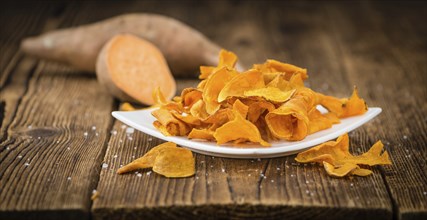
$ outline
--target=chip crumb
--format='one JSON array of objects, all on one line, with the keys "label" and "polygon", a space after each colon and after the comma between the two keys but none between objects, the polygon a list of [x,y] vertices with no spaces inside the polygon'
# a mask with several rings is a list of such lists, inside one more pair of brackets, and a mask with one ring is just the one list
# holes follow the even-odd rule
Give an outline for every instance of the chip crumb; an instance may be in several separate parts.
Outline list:
[{"label": "chip crumb", "polygon": [[95,188],[92,192],[91,200],[93,201],[94,200],[98,198],[99,197],[99,193]]}]

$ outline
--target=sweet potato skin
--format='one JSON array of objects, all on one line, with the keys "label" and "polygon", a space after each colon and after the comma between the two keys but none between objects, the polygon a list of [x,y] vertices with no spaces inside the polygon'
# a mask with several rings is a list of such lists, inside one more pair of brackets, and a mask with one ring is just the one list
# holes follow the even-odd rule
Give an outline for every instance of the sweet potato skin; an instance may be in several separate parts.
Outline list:
[{"label": "sweet potato skin", "polygon": [[175,19],[161,15],[153,14],[137,13],[139,14],[125,14],[95,23],[67,29],[52,31],[36,37],[31,37],[23,40],[21,44],[21,49],[26,53],[38,57],[57,61],[67,63],[80,70],[94,72],[95,68],[97,56],[104,44],[115,35],[123,33],[129,33],[149,41],[156,45],[164,55],[171,70],[174,75],[180,77],[197,76],[196,71],[200,65],[217,65],[217,56],[220,50],[219,46],[209,40],[199,32],[185,24]]},{"label": "sweet potato skin", "polygon": [[176,94],[176,84],[163,55],[159,49],[149,42],[130,34],[119,34],[110,39],[103,47],[97,59],[96,70],[98,81],[107,88],[110,93],[123,101],[137,102],[149,105],[155,104],[152,98],[153,91],[158,88],[163,92],[166,98],[170,99]]}]

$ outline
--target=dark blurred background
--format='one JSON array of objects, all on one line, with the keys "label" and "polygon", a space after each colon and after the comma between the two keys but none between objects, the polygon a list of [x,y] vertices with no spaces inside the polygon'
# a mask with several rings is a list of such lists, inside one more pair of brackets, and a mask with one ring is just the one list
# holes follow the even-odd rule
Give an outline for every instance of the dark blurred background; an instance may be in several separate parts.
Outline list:
[{"label": "dark blurred background", "polygon": [[[307,40],[322,43],[322,36],[318,36],[318,28],[323,29],[327,32],[341,31],[335,27],[336,20],[348,19],[355,25],[360,25],[365,33],[360,33],[356,40],[364,41],[372,39],[371,33],[382,32],[388,36],[396,47],[417,47],[426,48],[426,41],[414,42],[412,35],[421,36],[416,39],[426,39],[426,20],[420,18],[426,18],[426,1],[260,1],[221,0],[217,1],[176,0],[117,1],[3,1],[0,16],[0,42],[2,54],[14,51],[22,38],[26,36],[36,35],[50,29],[62,28],[90,23],[125,13],[146,12],[162,14],[176,18],[199,30],[211,39],[225,48],[236,52],[246,64],[264,61],[266,57],[285,60],[291,63],[300,64],[302,53],[313,53],[313,56],[322,56],[313,48],[307,48],[299,43]],[[1,71],[9,60],[1,59]],[[306,61],[305,66],[311,63]],[[406,34],[397,35],[398,32]]]}]

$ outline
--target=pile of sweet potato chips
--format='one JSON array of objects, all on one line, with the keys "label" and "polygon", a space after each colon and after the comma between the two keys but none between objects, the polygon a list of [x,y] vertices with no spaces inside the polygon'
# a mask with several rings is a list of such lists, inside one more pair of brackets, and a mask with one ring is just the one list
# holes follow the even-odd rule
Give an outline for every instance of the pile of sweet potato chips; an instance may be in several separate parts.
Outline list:
[{"label": "pile of sweet potato chips", "polygon": [[[270,142],[276,140],[296,141],[304,139],[308,135],[321,130],[329,128],[334,124],[340,122],[340,118],[362,114],[367,111],[367,106],[363,99],[359,98],[356,87],[351,98],[341,99],[319,93],[304,86],[304,82],[308,77],[306,69],[274,60],[268,60],[262,64],[256,64],[249,70],[240,73],[234,68],[237,58],[234,53],[222,50],[220,54],[218,66],[200,66],[200,77],[201,81],[196,88],[187,88],[182,91],[181,96],[177,96],[171,101],[167,101],[159,90],[154,92],[153,97],[159,108],[151,113],[157,120],[152,124],[166,136],[188,136],[188,138],[215,141],[219,144],[231,143],[235,145],[241,143],[245,143],[244,147],[258,146],[259,144],[266,147],[270,146]],[[329,113],[323,114],[315,107],[321,105],[327,109]]]}]

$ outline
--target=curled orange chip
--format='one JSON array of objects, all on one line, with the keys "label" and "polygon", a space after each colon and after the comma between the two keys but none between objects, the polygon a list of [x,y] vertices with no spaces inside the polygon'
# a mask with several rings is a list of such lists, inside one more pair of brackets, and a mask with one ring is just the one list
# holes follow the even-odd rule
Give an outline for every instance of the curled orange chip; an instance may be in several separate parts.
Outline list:
[{"label": "curled orange chip", "polygon": [[158,123],[153,124],[154,126],[159,127],[164,127],[163,131],[164,130],[165,130],[171,135],[175,135],[182,136],[187,134],[190,130],[189,126],[179,120],[173,116],[173,114],[168,110],[163,108],[159,108],[159,109],[153,111],[152,114],[155,118],[157,118]]},{"label": "curled orange chip", "polygon": [[232,96],[241,97],[243,96],[245,91],[264,87],[265,85],[263,78],[262,73],[257,70],[252,69],[245,72],[238,74],[229,81],[224,87],[219,94],[217,98],[217,102],[221,102]]},{"label": "curled orange chip", "polygon": [[292,76],[293,74],[300,73],[302,77],[303,81],[304,80],[308,78],[307,71],[306,69],[301,68],[294,65],[280,62],[276,60],[270,59],[269,59],[263,64],[255,64],[253,68],[258,69],[264,72],[281,72],[286,74],[286,79],[289,80]]},{"label": "curled orange chip", "polygon": [[332,127],[332,123],[328,118],[323,115],[315,108],[311,109],[308,114],[309,122],[309,134],[315,133],[315,132],[326,129]]},{"label": "curled orange chip", "polygon": [[181,93],[181,103],[182,103],[184,107],[188,107],[191,108],[194,103],[198,101],[202,98],[202,92],[196,89],[192,88],[185,88]]},{"label": "curled orange chip", "polygon": [[142,157],[137,159],[126,165],[120,168],[117,172],[119,174],[130,172],[139,169],[152,168],[154,172],[163,175],[167,177],[186,177],[194,175],[195,171],[195,161],[191,151],[187,149],[183,148],[178,148],[175,143],[170,142],[166,142],[157,146],[153,148],[149,151]]},{"label": "curled orange chip", "polygon": [[363,176],[369,175],[371,173],[365,169],[361,169],[358,165],[366,165],[370,166],[379,165],[391,165],[387,151],[382,152],[383,150],[383,144],[379,141],[373,145],[369,151],[361,155],[355,156],[349,152],[349,139],[347,134],[341,136],[335,141],[330,141],[317,146],[298,154],[295,160],[302,163],[306,163],[313,162],[322,163],[330,174],[335,176],[346,175],[349,173],[356,175]]},{"label": "curled orange chip", "polygon": [[228,81],[229,82],[234,77],[238,74],[237,73],[228,69],[224,67],[213,73],[207,80],[202,97],[206,105],[206,110],[208,114],[212,114],[216,112],[220,107],[220,104],[218,100],[218,96]]},{"label": "curled orange chip", "polygon": [[133,171],[139,169],[149,168],[153,167],[155,159],[162,151],[173,148],[176,148],[176,144],[171,142],[165,142],[165,143],[158,145],[154,147],[143,156],[120,168],[116,173],[121,174]]},{"label": "curled orange chip", "polygon": [[219,57],[219,62],[217,67],[209,66],[201,66],[200,68],[200,72],[199,79],[207,79],[211,74],[220,69],[224,67],[227,67],[231,69],[234,68],[235,65],[237,61],[237,56],[232,52],[221,49]]},{"label": "curled orange chip", "polygon": [[206,129],[199,129],[193,128],[191,132],[188,134],[188,138],[191,139],[200,139],[211,140],[215,140],[214,136],[213,135],[214,132],[210,130]]},{"label": "curled orange chip", "polygon": [[233,108],[234,119],[226,123],[220,127],[215,130],[214,136],[217,141],[217,144],[222,144],[226,143],[230,141],[236,141],[240,142],[249,141],[259,143],[264,146],[270,146],[270,144],[262,139],[257,127],[253,124],[244,118],[237,108],[238,108],[236,103]]},{"label": "curled orange chip", "polygon": [[307,103],[303,97],[295,97],[282,105],[278,108],[268,113],[265,117],[265,119],[269,129],[274,136],[280,139],[291,140],[301,140],[306,137],[308,133],[308,129],[309,121],[307,114]]},{"label": "curled orange chip", "polygon": [[191,176],[195,174],[195,160],[193,156],[191,151],[187,149],[175,147],[176,148],[171,148],[164,151],[159,154],[155,159],[152,170],[157,173],[165,176],[170,178],[187,177]]},{"label": "curled orange chip", "polygon": [[365,113],[367,110],[367,106],[365,101],[358,96],[358,92],[356,87],[354,87],[353,93],[351,97],[348,99],[343,100],[343,113],[339,116],[342,117],[346,117],[358,115]]},{"label": "curled orange chip", "polygon": [[263,87],[265,88],[260,88],[246,91],[244,92],[244,96],[251,97],[249,96],[261,97],[273,102],[279,102],[279,103],[288,101],[292,96],[295,92],[295,90],[290,90],[285,92],[275,87]]}]

